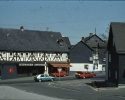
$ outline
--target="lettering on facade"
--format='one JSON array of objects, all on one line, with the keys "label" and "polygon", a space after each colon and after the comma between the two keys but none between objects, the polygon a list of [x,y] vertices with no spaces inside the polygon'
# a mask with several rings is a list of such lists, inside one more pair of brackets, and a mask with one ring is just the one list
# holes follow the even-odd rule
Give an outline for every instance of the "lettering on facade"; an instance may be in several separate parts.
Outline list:
[{"label": "lettering on facade", "polygon": [[19,64],[19,66],[46,66],[43,64]]}]

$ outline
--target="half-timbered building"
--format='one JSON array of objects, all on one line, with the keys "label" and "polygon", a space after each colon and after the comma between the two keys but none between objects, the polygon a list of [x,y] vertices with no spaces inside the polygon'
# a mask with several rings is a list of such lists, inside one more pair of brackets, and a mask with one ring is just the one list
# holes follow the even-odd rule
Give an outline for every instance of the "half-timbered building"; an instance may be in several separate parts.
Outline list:
[{"label": "half-timbered building", "polygon": [[115,22],[111,22],[110,25],[109,36],[108,40],[107,53],[107,60],[106,75],[107,76],[106,79],[108,81],[108,85],[112,86],[125,87],[125,23]]},{"label": "half-timbered building", "polygon": [[14,29],[0,28],[0,73],[1,79],[11,78],[20,76],[25,75],[35,75],[41,73],[46,73],[48,74],[52,72],[53,71],[57,70],[58,67],[61,67],[68,72],[69,67],[71,66],[69,61],[69,50],[61,34],[62,33],[56,32],[41,31],[31,30],[24,30],[22,26],[21,29]]}]

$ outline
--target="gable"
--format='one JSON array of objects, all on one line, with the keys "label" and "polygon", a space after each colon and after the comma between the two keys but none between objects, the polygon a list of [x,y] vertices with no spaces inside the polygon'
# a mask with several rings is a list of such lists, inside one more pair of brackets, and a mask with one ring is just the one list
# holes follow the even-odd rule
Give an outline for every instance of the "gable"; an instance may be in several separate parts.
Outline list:
[{"label": "gable", "polygon": [[37,51],[46,52],[69,52],[67,45],[66,46],[65,40],[63,44],[64,45],[60,45],[58,42],[58,40],[63,40],[62,35],[61,37],[61,33],[57,32],[52,32],[40,31],[26,30],[22,31],[19,29],[6,29],[0,28],[0,50],[3,51],[32,51],[39,52]]},{"label": "gable", "polygon": [[108,51],[110,47],[109,46],[112,45],[113,47],[113,42],[116,48],[116,52],[119,53],[125,53],[125,23],[115,22],[111,22],[110,27],[109,38],[108,43],[108,49],[107,47]]},{"label": "gable", "polygon": [[73,63],[92,63],[89,61],[89,57],[92,57],[93,51],[93,49],[92,49],[86,44],[82,41],[81,41],[73,47],[70,51],[70,62]]},{"label": "gable", "polygon": [[95,35],[90,36],[88,39],[88,36],[86,40],[85,38],[85,42],[88,43],[98,42],[99,43],[104,43],[104,41],[99,37],[95,34]]}]

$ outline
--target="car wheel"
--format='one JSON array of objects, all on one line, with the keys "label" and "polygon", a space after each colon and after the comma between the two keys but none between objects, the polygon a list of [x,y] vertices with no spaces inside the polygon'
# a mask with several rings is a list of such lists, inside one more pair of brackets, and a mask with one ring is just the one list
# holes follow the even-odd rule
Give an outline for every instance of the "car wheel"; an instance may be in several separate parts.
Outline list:
[{"label": "car wheel", "polygon": [[40,83],[42,80],[39,80]]},{"label": "car wheel", "polygon": [[51,79],[52,82],[54,79]]},{"label": "car wheel", "polygon": [[84,79],[87,77],[83,76],[83,80]]}]

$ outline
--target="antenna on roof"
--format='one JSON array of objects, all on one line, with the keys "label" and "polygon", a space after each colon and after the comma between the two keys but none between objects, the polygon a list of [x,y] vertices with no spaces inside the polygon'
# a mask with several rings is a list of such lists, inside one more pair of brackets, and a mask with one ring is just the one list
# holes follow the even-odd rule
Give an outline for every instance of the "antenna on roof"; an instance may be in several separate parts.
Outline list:
[{"label": "antenna on roof", "polygon": [[95,35],[96,33],[96,26],[95,28]]},{"label": "antenna on roof", "polygon": [[47,27],[46,31],[48,31],[49,28]]}]

